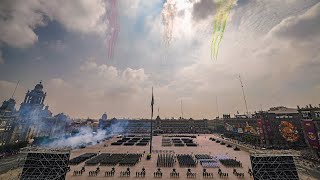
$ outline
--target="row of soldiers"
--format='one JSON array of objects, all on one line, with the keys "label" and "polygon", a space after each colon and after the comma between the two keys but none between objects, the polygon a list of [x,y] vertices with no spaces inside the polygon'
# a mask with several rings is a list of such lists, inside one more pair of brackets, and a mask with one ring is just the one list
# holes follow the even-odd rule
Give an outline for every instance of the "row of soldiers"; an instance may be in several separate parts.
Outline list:
[{"label": "row of soldiers", "polygon": [[228,173],[221,172],[223,171],[219,168],[218,173],[221,179],[222,178],[228,178]]},{"label": "row of soldiers", "polygon": [[238,173],[236,169],[233,169],[233,174],[239,178],[244,178],[244,173]]},{"label": "row of soldiers", "polygon": [[177,155],[177,157],[180,167],[195,167],[197,163],[196,162],[192,157],[193,156],[186,154],[188,155]]},{"label": "row of soldiers", "polygon": [[210,173],[205,170],[207,169],[203,169],[203,178],[213,178],[214,174],[213,176],[213,173]]},{"label": "row of soldiers", "polygon": [[242,167],[242,163],[241,162],[234,159],[220,159],[221,164],[222,164],[227,167]]},{"label": "row of soldiers", "polygon": [[170,154],[159,154],[157,160],[157,167],[173,167],[176,161],[174,157],[174,155]]}]

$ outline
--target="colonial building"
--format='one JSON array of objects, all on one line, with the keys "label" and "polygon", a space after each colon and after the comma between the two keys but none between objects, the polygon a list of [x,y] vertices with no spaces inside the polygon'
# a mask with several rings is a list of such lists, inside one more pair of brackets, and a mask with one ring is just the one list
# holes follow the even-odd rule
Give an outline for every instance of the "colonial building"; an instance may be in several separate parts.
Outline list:
[{"label": "colonial building", "polygon": [[[208,120],[204,119],[203,120],[183,119],[182,118],[178,119],[162,119],[158,116],[152,123],[153,127],[153,132],[156,133],[209,133],[208,124]],[[151,120],[147,119],[132,120],[124,119],[115,119],[115,118],[108,120],[106,118],[106,114],[104,114],[100,120],[99,118],[99,127],[113,132],[134,133],[150,133]]]},{"label": "colonial building", "polygon": [[257,113],[258,123],[258,127],[260,131],[260,137],[266,146],[280,147],[295,148],[302,148],[306,147],[305,139],[304,137],[303,128],[301,124],[301,116],[297,110],[297,109],[280,106],[281,107],[277,107],[271,108],[265,113]]},{"label": "colonial building", "polygon": [[301,107],[301,109],[298,105],[298,110],[302,117],[302,123],[304,131],[305,139],[308,145],[313,152],[319,157],[320,157],[320,103],[318,107],[311,106],[313,105],[308,105],[305,107]]},{"label": "colonial building", "polygon": [[236,115],[232,118],[229,116],[224,116],[225,134],[226,136],[238,139],[238,140],[253,144],[267,147],[271,146],[275,148],[301,148],[306,147],[303,130],[301,123],[301,116],[297,110],[298,109],[288,108],[282,106],[270,108],[268,111],[261,112],[257,112],[249,116],[245,115]]},{"label": "colonial building", "polygon": [[2,146],[10,143],[13,141],[12,137],[17,121],[17,117],[15,113],[16,112],[14,107],[16,103],[14,99],[10,98],[9,100],[3,102],[1,107],[0,108],[0,146]]}]

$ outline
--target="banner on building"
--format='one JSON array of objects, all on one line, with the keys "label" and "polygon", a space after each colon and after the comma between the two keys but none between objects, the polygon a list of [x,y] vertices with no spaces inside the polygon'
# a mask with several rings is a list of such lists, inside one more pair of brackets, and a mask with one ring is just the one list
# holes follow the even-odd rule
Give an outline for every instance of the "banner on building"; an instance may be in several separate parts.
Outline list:
[{"label": "banner on building", "polygon": [[320,149],[319,142],[319,138],[317,133],[316,130],[314,123],[312,120],[302,120],[304,130],[306,138],[310,146],[315,149]]},{"label": "banner on building", "polygon": [[261,139],[264,139],[264,133],[263,124],[263,120],[262,119],[258,119],[257,122],[259,134]]},{"label": "banner on building", "polygon": [[271,124],[271,120],[267,119],[265,121],[267,134],[269,138],[270,137],[274,135],[273,134]]},{"label": "banner on building", "polygon": [[279,131],[282,136],[286,141],[291,142],[295,142],[299,140],[299,133],[296,126],[292,123],[288,121],[284,121],[286,120],[282,121],[281,122],[278,128],[279,128]]}]

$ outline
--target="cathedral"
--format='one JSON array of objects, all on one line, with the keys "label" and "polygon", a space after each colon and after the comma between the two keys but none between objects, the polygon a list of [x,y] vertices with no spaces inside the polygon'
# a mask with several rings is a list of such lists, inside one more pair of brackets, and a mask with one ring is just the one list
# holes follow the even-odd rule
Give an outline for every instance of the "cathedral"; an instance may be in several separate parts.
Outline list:
[{"label": "cathedral", "polygon": [[44,103],[46,96],[46,92],[43,91],[43,86],[41,81],[40,83],[35,86],[33,90],[28,90],[25,97],[23,102],[21,104],[19,111],[19,124],[20,132],[22,139],[20,140],[25,140],[30,141],[32,138],[46,135],[45,131],[49,130],[50,132],[50,126],[49,128],[46,121],[48,120],[46,119],[52,117],[52,113],[49,111],[49,107],[44,105]]}]

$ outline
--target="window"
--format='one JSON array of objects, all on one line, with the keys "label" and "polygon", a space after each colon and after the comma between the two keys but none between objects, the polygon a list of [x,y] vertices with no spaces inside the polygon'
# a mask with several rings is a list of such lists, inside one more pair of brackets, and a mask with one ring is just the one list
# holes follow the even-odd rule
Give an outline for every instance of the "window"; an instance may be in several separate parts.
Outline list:
[{"label": "window", "polygon": [[310,112],[308,111],[303,111],[302,113],[302,117],[305,118],[309,118],[309,116]]}]

